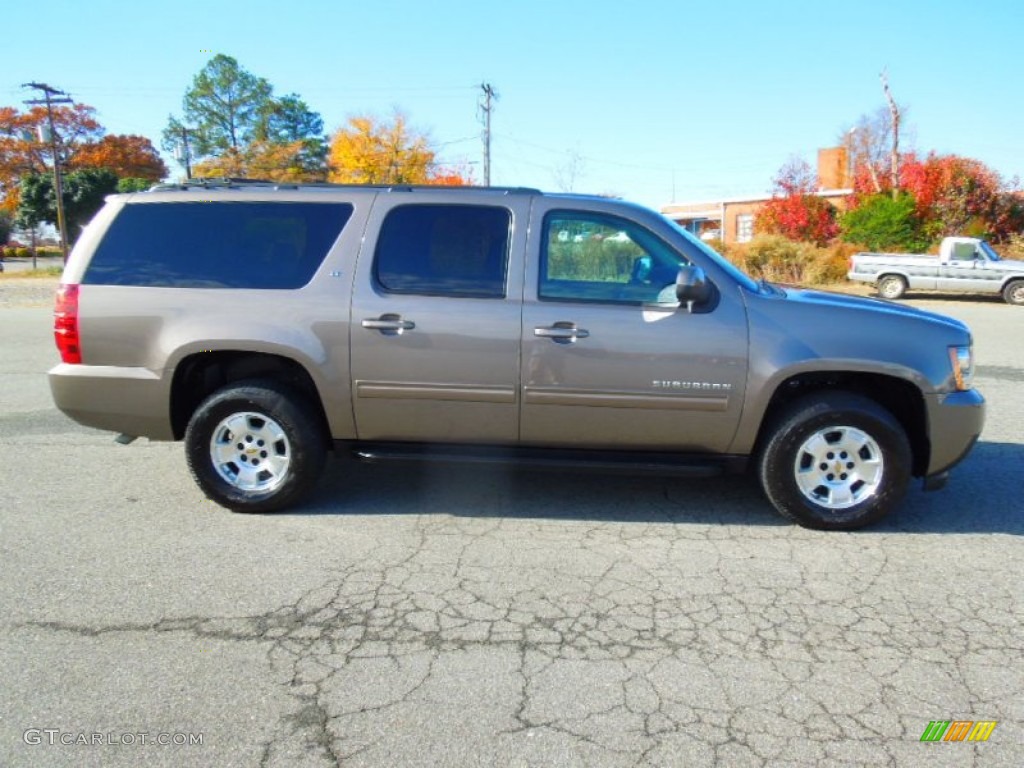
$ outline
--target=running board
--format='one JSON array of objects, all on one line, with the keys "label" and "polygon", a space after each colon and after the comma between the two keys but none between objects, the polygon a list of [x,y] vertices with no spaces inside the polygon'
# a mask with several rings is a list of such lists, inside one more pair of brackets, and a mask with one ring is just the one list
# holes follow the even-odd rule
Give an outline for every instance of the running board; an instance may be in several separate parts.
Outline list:
[{"label": "running board", "polygon": [[661,452],[604,451],[600,450],[576,451],[560,449],[441,444],[387,443],[356,443],[346,445],[356,459],[370,463],[395,462],[431,462],[477,464],[511,464],[522,467],[560,471],[596,471],[627,474],[665,474],[692,477],[709,477],[729,473],[743,473],[747,466],[747,457],[734,455],[688,454]]}]

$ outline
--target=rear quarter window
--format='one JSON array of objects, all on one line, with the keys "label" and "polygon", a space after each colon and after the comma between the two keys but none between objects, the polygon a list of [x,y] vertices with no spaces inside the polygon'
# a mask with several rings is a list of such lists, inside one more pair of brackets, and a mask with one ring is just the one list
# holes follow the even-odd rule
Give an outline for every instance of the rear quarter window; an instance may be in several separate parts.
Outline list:
[{"label": "rear quarter window", "polygon": [[133,203],[124,207],[103,236],[89,264],[82,282],[88,284],[163,287],[261,289],[296,289],[309,282],[352,215],[353,205],[336,203],[243,202]]}]

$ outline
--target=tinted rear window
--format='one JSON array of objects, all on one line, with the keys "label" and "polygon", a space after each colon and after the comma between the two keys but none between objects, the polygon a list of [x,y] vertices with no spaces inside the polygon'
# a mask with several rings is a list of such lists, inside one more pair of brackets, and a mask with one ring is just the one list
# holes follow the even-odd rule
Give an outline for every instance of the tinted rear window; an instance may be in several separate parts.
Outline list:
[{"label": "tinted rear window", "polygon": [[404,205],[391,210],[383,222],[375,255],[374,272],[377,285],[387,292],[448,296],[498,298],[504,296],[511,221],[510,210],[497,207],[461,205]]},{"label": "tinted rear window", "polygon": [[126,204],[107,231],[92,258],[82,282],[92,284],[165,287],[295,289],[308,283],[342,230],[353,210],[350,204],[319,203],[224,202]]}]

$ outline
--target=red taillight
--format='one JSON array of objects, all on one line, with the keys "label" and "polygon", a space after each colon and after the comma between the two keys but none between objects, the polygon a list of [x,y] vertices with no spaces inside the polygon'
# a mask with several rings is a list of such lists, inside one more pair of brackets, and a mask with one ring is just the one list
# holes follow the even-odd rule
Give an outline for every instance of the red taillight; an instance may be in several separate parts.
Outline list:
[{"label": "red taillight", "polygon": [[79,286],[75,284],[61,284],[57,289],[54,313],[54,333],[56,345],[61,356],[62,362],[72,364],[80,364],[82,360],[79,341],[78,318],[78,302]]}]

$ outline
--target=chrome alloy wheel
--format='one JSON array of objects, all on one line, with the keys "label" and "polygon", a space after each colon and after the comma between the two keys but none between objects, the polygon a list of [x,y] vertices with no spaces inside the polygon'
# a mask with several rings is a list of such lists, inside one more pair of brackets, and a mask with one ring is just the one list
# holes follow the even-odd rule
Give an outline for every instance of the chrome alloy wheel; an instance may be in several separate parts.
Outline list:
[{"label": "chrome alloy wheel", "polygon": [[284,482],[288,475],[292,455],[291,447],[284,431],[280,425],[263,414],[255,412],[239,412],[230,415],[218,423],[213,432],[210,444],[210,459],[218,475],[232,486],[243,492],[262,492],[274,490]]},{"label": "chrome alloy wheel", "polygon": [[830,510],[848,509],[874,496],[882,484],[884,465],[882,452],[877,442],[865,432],[849,426],[830,426],[814,432],[798,449],[794,466],[795,478],[800,491],[808,501]]}]

